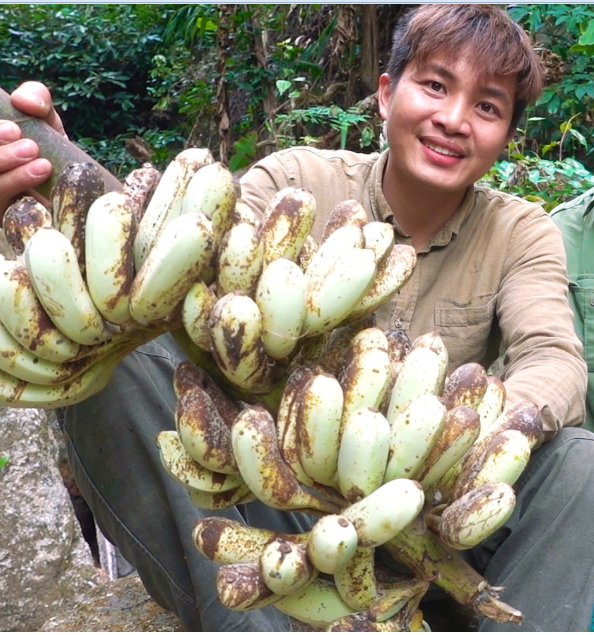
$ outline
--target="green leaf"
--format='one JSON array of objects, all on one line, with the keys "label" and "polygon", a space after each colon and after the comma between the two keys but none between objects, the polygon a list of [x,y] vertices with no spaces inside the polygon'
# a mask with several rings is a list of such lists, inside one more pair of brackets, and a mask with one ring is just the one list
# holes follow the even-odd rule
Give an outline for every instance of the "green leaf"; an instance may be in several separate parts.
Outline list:
[{"label": "green leaf", "polygon": [[288,90],[292,87],[292,82],[291,82],[287,80],[278,79],[280,80],[276,80],[276,86],[277,90],[281,96]]},{"label": "green leaf", "polygon": [[594,20],[590,20],[586,29],[578,40],[578,44],[587,46],[590,45],[594,45]]},{"label": "green leaf", "polygon": [[4,456],[0,456],[0,469],[6,466],[8,462],[8,457]]}]

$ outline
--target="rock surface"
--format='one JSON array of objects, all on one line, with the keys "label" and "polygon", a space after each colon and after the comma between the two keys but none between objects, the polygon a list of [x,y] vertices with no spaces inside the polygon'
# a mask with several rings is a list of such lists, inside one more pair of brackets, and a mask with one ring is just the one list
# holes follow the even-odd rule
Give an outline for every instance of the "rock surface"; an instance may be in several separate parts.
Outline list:
[{"label": "rock surface", "polygon": [[60,612],[70,605],[80,596],[104,580],[94,564],[88,545],[84,540],[67,491],[58,468],[61,455],[61,436],[54,416],[43,409],[0,409],[0,457],[7,457],[8,461],[0,471],[0,631],[35,631],[50,617]]}]

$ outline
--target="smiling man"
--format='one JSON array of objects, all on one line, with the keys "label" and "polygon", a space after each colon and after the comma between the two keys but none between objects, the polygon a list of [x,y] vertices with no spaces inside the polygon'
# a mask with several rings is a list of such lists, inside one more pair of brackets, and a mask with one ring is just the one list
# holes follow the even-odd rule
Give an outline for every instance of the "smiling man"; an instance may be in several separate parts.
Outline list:
[{"label": "smiling man", "polygon": [[[388,70],[379,80],[379,108],[385,121],[389,149],[373,155],[301,147],[278,152],[255,165],[242,180],[242,197],[262,212],[275,192],[289,185],[311,189],[319,206],[313,233],[319,237],[332,207],[349,198],[363,202],[370,219],[391,222],[396,242],[414,245],[419,258],[412,277],[393,301],[378,312],[379,326],[405,328],[411,338],[436,330],[449,348],[450,370],[466,362],[491,363],[504,350],[502,374],[510,405],[526,399],[539,405],[548,441],[535,451],[530,465],[516,487],[518,499],[514,514],[504,527],[466,555],[491,584],[505,587],[501,598],[523,612],[525,621],[518,627],[481,619],[479,630],[588,631],[594,596],[594,570],[590,553],[594,538],[594,435],[580,428],[583,419],[586,372],[567,299],[565,262],[561,236],[541,207],[475,184],[506,146],[525,107],[541,93],[541,70],[528,37],[501,9],[490,5],[420,5],[397,24]],[[289,630],[288,620],[270,608],[245,614],[226,611],[217,603],[214,588],[215,565],[198,554],[191,540],[192,525],[207,512],[196,509],[161,468],[154,440],[160,430],[173,427],[172,374],[182,355],[167,336],[128,356],[105,391],[65,411],[64,426],[71,463],[78,483],[100,525],[132,563],[155,600],[179,614],[186,630],[244,631]],[[15,125],[0,125],[0,198],[5,201],[48,177],[49,170],[30,141],[21,140]],[[223,512],[231,518],[294,532],[312,523],[305,515],[279,512],[254,503]],[[47,91],[37,84],[25,86],[13,95],[16,107],[57,122]]]}]

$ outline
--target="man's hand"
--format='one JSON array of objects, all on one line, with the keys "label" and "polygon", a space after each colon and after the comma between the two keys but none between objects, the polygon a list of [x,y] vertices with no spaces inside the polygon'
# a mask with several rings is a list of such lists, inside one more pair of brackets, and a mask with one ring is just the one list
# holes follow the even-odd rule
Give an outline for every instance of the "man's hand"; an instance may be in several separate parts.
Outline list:
[{"label": "man's hand", "polygon": [[[50,176],[52,169],[51,163],[47,159],[39,158],[39,151],[37,146],[31,139],[23,139],[18,125],[10,121],[0,120],[0,219],[15,197],[26,192],[45,181]],[[36,82],[26,82],[17,88],[11,95],[11,101],[14,106],[26,114],[42,118],[57,131],[64,134],[64,129],[60,118],[54,108],[49,90],[43,84]]]}]

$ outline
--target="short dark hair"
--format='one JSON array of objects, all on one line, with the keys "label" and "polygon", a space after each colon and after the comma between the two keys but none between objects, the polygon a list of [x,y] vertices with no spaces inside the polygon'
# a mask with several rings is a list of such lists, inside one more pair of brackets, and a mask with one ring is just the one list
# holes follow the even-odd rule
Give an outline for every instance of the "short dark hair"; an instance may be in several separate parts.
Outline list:
[{"label": "short dark hair", "polygon": [[528,103],[535,102],[542,92],[544,75],[541,62],[534,50],[531,39],[525,31],[511,19],[505,10],[491,5],[469,4],[427,4],[411,10],[402,15],[394,28],[392,49],[386,70],[393,84],[397,83],[405,67],[412,61],[422,63],[432,54],[439,51],[452,60],[458,58],[461,51],[468,50],[477,63],[485,68],[486,73],[494,75],[515,75],[517,79],[514,110],[510,128],[515,129]]}]

